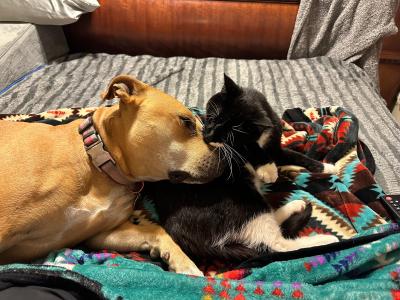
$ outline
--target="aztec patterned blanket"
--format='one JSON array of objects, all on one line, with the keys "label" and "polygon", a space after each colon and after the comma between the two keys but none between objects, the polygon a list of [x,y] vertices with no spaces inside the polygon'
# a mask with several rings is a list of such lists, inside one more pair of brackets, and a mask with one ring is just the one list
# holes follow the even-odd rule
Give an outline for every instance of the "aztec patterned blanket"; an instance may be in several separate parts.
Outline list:
[{"label": "aztec patterned blanket", "polygon": [[[327,108],[293,109],[285,111],[282,120],[284,128],[282,144],[325,162],[335,163],[339,170],[338,175],[312,174],[304,170],[283,172],[275,184],[266,184],[263,189],[265,196],[273,205],[298,199],[309,201],[313,207],[312,219],[302,231],[301,235],[311,235],[317,233],[335,234],[342,243],[284,253],[264,255],[234,266],[226,262],[197,262],[207,276],[196,277],[164,272],[165,266],[159,261],[152,261],[146,254],[133,252],[122,254],[105,251],[97,253],[86,252],[82,249],[65,249],[51,254],[46,258],[31,264],[13,264],[0,267],[0,280],[19,283],[29,279],[44,285],[73,287],[93,298],[104,299],[257,299],[265,298],[298,299],[400,299],[400,230],[397,224],[391,222],[390,217],[378,199],[385,194],[373,179],[375,166],[373,158],[365,144],[358,140],[358,120],[352,113],[340,107],[325,107]],[[42,122],[54,125],[65,123],[77,118],[82,118],[93,112],[96,108],[52,110],[41,114],[19,115],[0,115],[0,119],[31,122]],[[138,223],[145,218],[157,222],[157,214],[150,198],[143,194],[137,204],[134,218]],[[194,113],[201,114],[201,110],[193,109]]]}]

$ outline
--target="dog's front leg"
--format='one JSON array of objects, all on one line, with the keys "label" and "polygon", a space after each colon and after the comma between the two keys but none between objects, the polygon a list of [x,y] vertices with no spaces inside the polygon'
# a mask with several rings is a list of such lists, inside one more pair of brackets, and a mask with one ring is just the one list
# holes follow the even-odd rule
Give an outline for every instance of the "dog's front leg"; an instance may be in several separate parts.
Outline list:
[{"label": "dog's front leg", "polygon": [[188,274],[192,275],[203,276],[203,274],[190,259],[172,239],[168,233],[163,228],[158,225],[153,223],[137,224],[137,225],[128,221],[109,231],[103,232],[93,237],[86,241],[86,245],[94,249],[107,249],[122,252],[138,251],[149,250],[152,257],[160,257],[169,265],[169,269],[178,273]]}]

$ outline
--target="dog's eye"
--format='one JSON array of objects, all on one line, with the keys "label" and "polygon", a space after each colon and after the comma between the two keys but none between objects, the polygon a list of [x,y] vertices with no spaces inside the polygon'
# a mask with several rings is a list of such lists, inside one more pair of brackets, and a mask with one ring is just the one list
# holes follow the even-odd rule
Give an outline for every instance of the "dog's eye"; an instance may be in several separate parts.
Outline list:
[{"label": "dog's eye", "polygon": [[192,135],[196,135],[196,126],[195,121],[190,118],[186,116],[179,116],[179,118],[182,124],[190,131]]}]

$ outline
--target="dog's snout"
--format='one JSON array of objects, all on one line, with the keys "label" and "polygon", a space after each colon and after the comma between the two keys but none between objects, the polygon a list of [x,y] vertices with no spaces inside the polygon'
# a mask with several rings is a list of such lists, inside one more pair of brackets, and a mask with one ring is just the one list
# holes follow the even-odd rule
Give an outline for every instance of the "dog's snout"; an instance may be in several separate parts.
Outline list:
[{"label": "dog's snout", "polygon": [[180,183],[189,178],[190,176],[190,174],[184,171],[171,171],[168,173],[169,179],[170,181],[174,183]]}]

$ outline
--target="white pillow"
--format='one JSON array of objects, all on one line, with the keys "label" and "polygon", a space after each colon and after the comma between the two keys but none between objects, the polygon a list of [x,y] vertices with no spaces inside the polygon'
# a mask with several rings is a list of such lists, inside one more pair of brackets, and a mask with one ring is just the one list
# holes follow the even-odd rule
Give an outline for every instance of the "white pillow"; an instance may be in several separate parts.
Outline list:
[{"label": "white pillow", "polygon": [[75,22],[84,13],[93,11],[100,6],[97,0],[0,0],[0,21],[15,21],[46,25],[63,25]]}]

